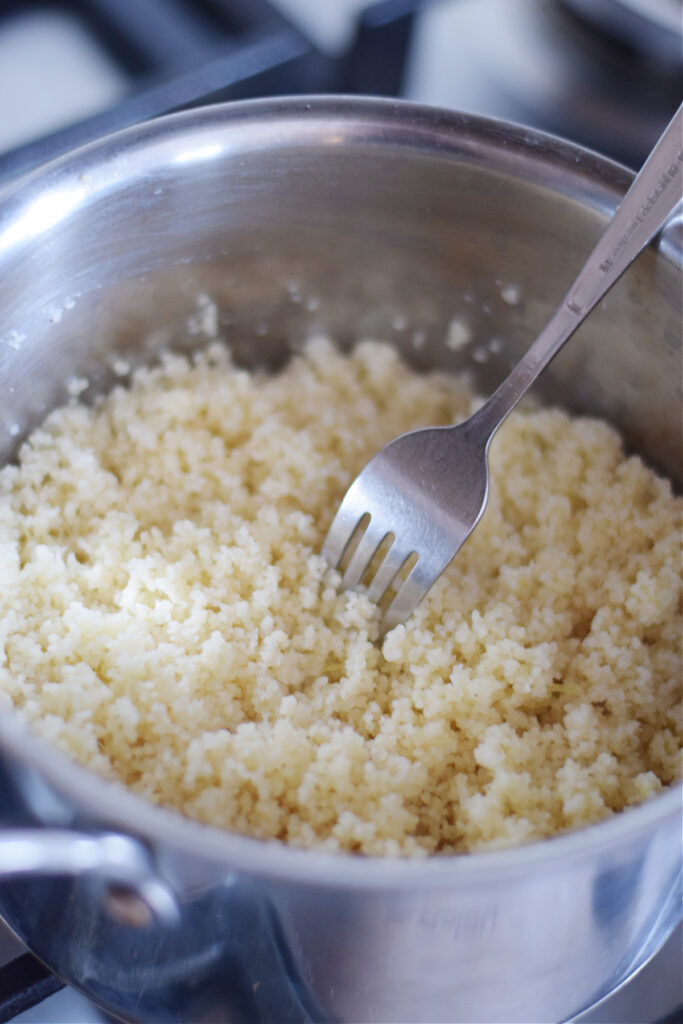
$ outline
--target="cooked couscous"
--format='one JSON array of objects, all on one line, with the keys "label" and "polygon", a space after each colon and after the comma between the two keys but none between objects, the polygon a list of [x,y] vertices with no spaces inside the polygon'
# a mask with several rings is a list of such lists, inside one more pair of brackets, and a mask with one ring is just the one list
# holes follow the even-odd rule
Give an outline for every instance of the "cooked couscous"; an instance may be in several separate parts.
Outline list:
[{"label": "cooked couscous", "polygon": [[618,435],[604,423],[543,408],[511,415],[492,446],[492,490],[485,518],[410,621],[381,637],[378,611],[361,592],[345,592],[317,552],[348,482],[382,443],[408,428],[463,419],[475,401],[463,379],[413,373],[386,344],[362,343],[348,356],[320,339],[274,376],[234,368],[225,349],[215,346],[191,360],[169,356],[90,408],[76,402],[54,413],[23,447],[18,465],[0,469],[0,707],[16,706],[36,731],[85,765],[148,798],[208,823],[301,846],[385,855],[440,853],[520,843],[590,823],[654,795],[681,773],[681,501],[637,458],[624,456]]}]

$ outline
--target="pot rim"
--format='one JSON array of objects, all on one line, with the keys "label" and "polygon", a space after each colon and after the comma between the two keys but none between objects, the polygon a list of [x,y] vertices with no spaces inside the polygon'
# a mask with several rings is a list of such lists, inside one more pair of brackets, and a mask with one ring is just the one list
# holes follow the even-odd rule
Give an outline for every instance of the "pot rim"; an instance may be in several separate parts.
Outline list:
[{"label": "pot rim", "polygon": [[[119,131],[67,154],[11,184],[0,196],[0,251],[54,226],[92,198],[125,184],[134,157],[144,156],[144,174],[179,156],[177,140],[203,136],[206,144],[182,152],[196,161],[227,157],[262,146],[363,144],[395,149],[412,149],[440,158],[451,157],[525,178],[609,215],[632,180],[633,172],[600,155],[556,137],[504,121],[393,100],[364,97],[324,96],[283,97],[219,104],[170,115]],[[0,749],[50,782],[51,787],[86,812],[92,822],[138,837],[151,846],[160,843],[247,874],[333,887],[360,889],[397,889],[442,886],[458,880],[526,874],[552,860],[592,859],[598,851],[651,833],[656,826],[680,817],[683,807],[680,781],[647,802],[587,827],[517,847],[420,858],[366,856],[297,848],[276,840],[260,840],[188,819],[178,812],[154,805],[123,786],[95,774],[33,734],[15,712],[0,715]],[[55,220],[27,225],[27,215],[38,196],[70,185],[77,198],[60,209]],[[673,258],[668,237],[660,247],[661,256]],[[234,131],[245,138],[229,140]],[[565,173],[558,182],[557,169]]]}]

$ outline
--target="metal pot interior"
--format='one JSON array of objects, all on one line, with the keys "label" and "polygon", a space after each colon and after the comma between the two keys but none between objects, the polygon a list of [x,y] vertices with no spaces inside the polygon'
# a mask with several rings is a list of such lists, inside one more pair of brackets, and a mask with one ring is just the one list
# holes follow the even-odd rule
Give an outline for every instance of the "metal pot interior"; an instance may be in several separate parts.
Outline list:
[{"label": "metal pot interior", "polygon": [[[0,382],[4,395],[0,419],[0,459],[10,459],[22,436],[67,395],[74,375],[90,381],[85,400],[111,385],[113,359],[147,362],[161,349],[186,350],[208,340],[197,327],[203,295],[218,307],[218,330],[242,363],[278,366],[310,332],[326,331],[345,346],[364,336],[391,340],[418,366],[469,370],[484,394],[491,390],[534,337],[564,293],[629,179],[626,172],[563,143],[493,123],[380,103],[272,102],[168,119],[163,127],[134,129],[115,142],[87,148],[20,186],[5,202],[0,228]],[[680,273],[674,261],[651,248],[636,263],[546,373],[537,389],[544,399],[607,418],[620,429],[628,445],[673,477],[680,472]],[[456,353],[445,344],[453,317],[465,321],[474,341]],[[496,338],[495,352],[481,348]]]}]

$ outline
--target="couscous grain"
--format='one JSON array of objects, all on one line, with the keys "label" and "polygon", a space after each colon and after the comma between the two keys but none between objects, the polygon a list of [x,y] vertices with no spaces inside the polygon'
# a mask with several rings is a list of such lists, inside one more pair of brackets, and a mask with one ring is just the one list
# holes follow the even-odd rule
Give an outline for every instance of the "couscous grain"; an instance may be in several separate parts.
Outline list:
[{"label": "couscous grain", "polygon": [[218,826],[303,846],[386,855],[439,853],[521,843],[596,821],[650,796],[679,776],[681,740],[681,501],[639,458],[625,456],[616,433],[604,423],[545,409],[514,412],[493,444],[491,500],[480,526],[410,621],[379,638],[377,609],[359,592],[345,593],[317,553],[345,486],[379,445],[407,428],[462,419],[475,401],[462,380],[412,372],[389,346],[363,342],[348,356],[319,339],[275,376],[234,368],[225,349],[215,346],[191,360],[169,356],[89,408],[77,402],[53,413],[22,448],[18,465],[0,470],[0,705],[15,707],[38,733],[93,770],[122,782],[142,796]]}]

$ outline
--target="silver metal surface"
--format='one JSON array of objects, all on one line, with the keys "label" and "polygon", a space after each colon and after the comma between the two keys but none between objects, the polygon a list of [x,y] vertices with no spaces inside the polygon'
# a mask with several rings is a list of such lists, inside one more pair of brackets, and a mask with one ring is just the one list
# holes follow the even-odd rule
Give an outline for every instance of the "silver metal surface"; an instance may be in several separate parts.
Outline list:
[{"label": "silver metal surface", "polygon": [[[481,389],[494,390],[557,305],[573,268],[598,237],[630,180],[629,172],[568,144],[505,124],[391,102],[302,98],[250,103],[186,114],[125,132],[48,167],[0,197],[0,458],[12,459],[24,435],[77,384],[87,401],[121,378],[122,366],[149,362],[162,348],[183,351],[206,341],[202,328],[207,299],[217,305],[217,326],[240,363],[277,367],[308,332],[328,330],[344,345],[361,336],[386,337],[419,367],[469,368]],[[519,849],[416,861],[329,855],[254,840],[187,821],[81,769],[28,734],[18,717],[4,707],[0,719],[0,823],[6,828],[70,829],[82,834],[118,833],[143,846],[160,882],[172,892],[180,915],[178,924],[140,918],[107,901],[100,874],[14,878],[0,885],[0,913],[35,954],[98,1003],[133,1020],[558,1021],[576,1014],[616,987],[659,948],[680,918],[681,800],[679,788],[589,829]],[[674,227],[633,266],[536,386],[540,394],[571,409],[605,416],[619,426],[628,444],[673,477],[680,472],[681,361],[679,235]],[[444,343],[451,320],[465,318],[473,341],[455,351]]]},{"label": "silver metal surface", "polygon": [[0,881],[29,876],[80,876],[92,873],[109,886],[106,896],[112,913],[126,904],[131,921],[135,910],[137,919],[149,924],[155,915],[161,924],[176,924],[179,918],[177,908],[171,893],[155,876],[150,866],[144,847],[133,839],[117,834],[82,834],[74,830],[10,829],[0,829]]},{"label": "silver metal surface", "polygon": [[[409,617],[471,534],[486,509],[489,487],[488,449],[496,431],[555,356],[663,225],[682,199],[683,110],[681,106],[633,182],[606,229],[547,325],[486,403],[466,421],[455,426],[425,428],[404,434],[385,445],[365,466],[347,489],[326,537],[321,551],[333,568],[338,566],[352,543],[356,545],[342,575],[344,587],[355,587],[364,579],[370,599],[377,602],[388,595],[389,601],[382,619],[388,629]],[[410,558],[414,560],[404,579],[399,574]]]}]

